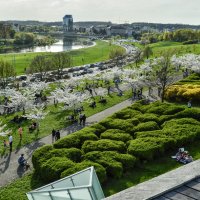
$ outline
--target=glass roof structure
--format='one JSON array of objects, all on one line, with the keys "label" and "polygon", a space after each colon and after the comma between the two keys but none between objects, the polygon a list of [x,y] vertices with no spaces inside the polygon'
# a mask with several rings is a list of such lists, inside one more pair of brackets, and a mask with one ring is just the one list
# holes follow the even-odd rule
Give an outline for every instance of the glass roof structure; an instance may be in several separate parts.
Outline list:
[{"label": "glass roof structure", "polygon": [[104,198],[105,198],[104,194],[102,189],[95,171],[94,167],[91,167],[86,169],[69,176],[49,184],[37,189],[30,192],[26,194],[29,200],[100,200]]}]

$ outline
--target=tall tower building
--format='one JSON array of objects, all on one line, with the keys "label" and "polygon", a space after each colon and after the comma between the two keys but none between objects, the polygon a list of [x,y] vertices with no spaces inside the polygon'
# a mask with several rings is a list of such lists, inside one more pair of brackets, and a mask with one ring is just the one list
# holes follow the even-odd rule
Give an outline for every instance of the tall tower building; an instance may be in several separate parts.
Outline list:
[{"label": "tall tower building", "polygon": [[73,30],[73,19],[72,15],[65,15],[63,18],[63,28],[64,32],[72,32]]}]

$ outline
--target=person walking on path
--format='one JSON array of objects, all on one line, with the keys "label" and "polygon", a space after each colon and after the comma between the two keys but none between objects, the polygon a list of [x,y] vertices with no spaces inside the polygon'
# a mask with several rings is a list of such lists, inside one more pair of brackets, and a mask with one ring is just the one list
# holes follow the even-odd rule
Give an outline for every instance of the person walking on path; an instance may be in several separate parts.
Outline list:
[{"label": "person walking on path", "polygon": [[60,131],[58,129],[55,134],[55,139],[56,141],[60,139]]},{"label": "person walking on path", "polygon": [[79,118],[79,123],[81,126],[83,119],[83,115],[84,114],[80,113]]},{"label": "person walking on path", "polygon": [[189,103],[187,104],[188,108],[191,108],[192,106],[191,100],[187,102]]},{"label": "person walking on path", "polygon": [[86,115],[84,114],[83,113],[82,118],[83,126],[85,126],[86,119]]},{"label": "person walking on path", "polygon": [[19,126],[18,131],[20,139],[20,142],[22,140],[22,136],[23,130],[21,126]]},{"label": "person walking on path", "polygon": [[8,137],[9,135],[9,142],[10,152],[12,152],[12,147],[13,139],[12,135],[9,134]]},{"label": "person walking on path", "polygon": [[55,129],[53,129],[52,132],[52,143],[55,141],[56,133]]}]

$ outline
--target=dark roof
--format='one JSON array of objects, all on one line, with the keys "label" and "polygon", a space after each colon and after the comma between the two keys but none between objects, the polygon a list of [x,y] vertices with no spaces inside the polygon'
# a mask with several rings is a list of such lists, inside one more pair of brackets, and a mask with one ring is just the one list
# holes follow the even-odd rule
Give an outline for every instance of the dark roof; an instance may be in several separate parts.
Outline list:
[{"label": "dark roof", "polygon": [[195,200],[193,199],[199,200],[200,198],[200,178],[196,178],[191,181],[184,184],[183,185],[161,195],[158,197],[152,199],[154,200]]}]

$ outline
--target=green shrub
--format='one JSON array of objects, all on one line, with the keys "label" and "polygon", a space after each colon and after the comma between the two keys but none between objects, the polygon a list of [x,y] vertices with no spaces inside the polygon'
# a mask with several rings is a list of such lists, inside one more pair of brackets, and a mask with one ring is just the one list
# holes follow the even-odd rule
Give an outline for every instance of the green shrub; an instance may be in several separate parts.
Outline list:
[{"label": "green shrub", "polygon": [[52,157],[65,157],[75,162],[80,162],[81,160],[82,155],[82,151],[80,149],[74,148],[71,148],[67,149],[54,149],[49,152],[49,153],[51,156]]},{"label": "green shrub", "polygon": [[157,115],[155,114],[148,113],[139,115],[136,116],[139,121],[142,122],[155,121],[157,124],[159,121],[159,119]]},{"label": "green shrub", "polygon": [[34,167],[36,171],[39,171],[40,169],[41,163],[45,162],[46,161],[50,158],[51,158],[51,155],[49,153],[53,148],[53,146],[51,145],[45,145],[35,150],[32,156],[32,162]]},{"label": "green shrub", "polygon": [[118,129],[123,130],[127,132],[131,132],[131,131],[133,128],[133,126],[128,120],[116,119],[111,120],[107,118],[107,119],[104,120],[99,123],[101,124],[107,128],[108,129]]},{"label": "green shrub", "polygon": [[74,163],[70,160],[66,158],[62,157],[52,157],[46,162],[42,164],[39,174],[43,181],[47,182],[51,182],[60,179],[60,176],[63,171],[67,169],[75,166],[75,163]]},{"label": "green shrub", "polygon": [[62,138],[54,143],[54,148],[73,148],[71,147],[79,148],[81,147],[81,143],[80,139],[77,135],[73,134],[69,134],[71,135],[68,135]]},{"label": "green shrub", "polygon": [[127,122],[131,123],[132,125],[136,126],[141,122],[136,118],[130,118],[132,119],[127,119]]},{"label": "green shrub", "polygon": [[[94,152],[90,152],[84,155],[84,159],[93,161],[94,162],[102,163],[102,160],[109,162],[110,162],[110,159],[112,159],[121,163],[122,163],[124,170],[129,169],[134,167],[136,160],[137,159],[133,156],[128,154],[121,154],[117,152],[113,151],[102,151],[104,152],[96,151],[92,151]],[[105,166],[105,163],[104,164]]]},{"label": "green shrub", "polygon": [[137,132],[136,131],[135,136],[137,139],[140,138],[153,137],[151,138],[157,137],[155,138],[167,137],[162,130],[155,130],[151,131]]},{"label": "green shrub", "polygon": [[200,126],[200,122],[192,118],[182,118],[178,119],[173,119],[169,121],[165,121],[167,122],[163,123],[162,128],[172,128],[177,125],[179,125],[183,126],[187,124],[198,125]]},{"label": "green shrub", "polygon": [[94,131],[95,133],[95,129],[93,129],[88,127],[86,128],[85,128],[81,130],[74,133],[72,133],[78,137],[80,141],[80,142],[81,147],[83,143],[87,140],[96,140],[100,139],[95,135]]},{"label": "green shrub", "polygon": [[163,115],[159,117],[159,123],[157,124],[161,125],[162,124],[166,121],[168,121],[174,118],[174,115]]},{"label": "green shrub", "polygon": [[163,104],[156,106],[154,105],[149,108],[146,112],[149,113],[153,113],[159,115],[163,115],[166,110],[168,109],[169,105],[164,103]]},{"label": "green shrub", "polygon": [[173,106],[169,106],[167,110],[162,113],[165,115],[173,115],[181,111],[185,110],[186,109],[182,106],[178,106],[172,105]]},{"label": "green shrub", "polygon": [[94,141],[85,141],[82,147],[82,150],[86,153],[92,151],[115,151],[122,152],[120,153],[126,152],[126,145],[123,143],[125,142],[112,140],[104,139],[100,139],[102,140]]},{"label": "green shrub", "polygon": [[107,179],[106,172],[105,168],[101,165],[97,163],[89,161],[84,161],[80,163],[79,163],[72,167],[67,169],[66,170],[62,172],[61,177],[62,178],[66,177],[67,176],[71,175],[85,169],[89,167],[94,166],[96,173],[100,182],[100,183],[104,183],[106,180]]},{"label": "green shrub", "polygon": [[153,137],[155,138],[147,137],[145,138],[140,138],[130,141],[130,144],[128,148],[128,153],[137,157],[140,159],[151,160],[155,157],[163,154],[165,150],[175,145],[175,140],[174,140],[170,138],[159,138]]},{"label": "green shrub", "polygon": [[130,108],[125,108],[127,109],[124,109],[116,113],[114,114],[116,114],[116,118],[123,119],[128,119],[132,118],[137,115],[142,113],[139,111],[134,110]]},{"label": "green shrub", "polygon": [[173,117],[177,118],[193,118],[197,120],[200,120],[200,109],[194,108],[190,108],[186,109],[178,113]]},{"label": "green shrub", "polygon": [[158,130],[159,128],[159,127],[156,122],[152,121],[147,122],[141,123],[137,126],[135,128],[134,126],[133,132],[137,132],[146,131]]},{"label": "green shrub", "polygon": [[124,131],[117,129],[108,129],[108,130],[101,134],[101,139],[108,139],[120,141],[126,142],[132,139],[133,139],[131,135],[127,133],[124,132]]},{"label": "green shrub", "polygon": [[105,131],[106,131],[106,128],[98,123],[91,125],[90,127],[96,130],[94,132],[99,138],[100,136],[100,134]]},{"label": "green shrub", "polygon": [[164,127],[163,130],[165,134],[169,139],[170,137],[175,139],[179,145],[179,146],[187,144],[194,141],[195,139],[199,139],[200,137],[200,127],[199,125],[187,124],[176,124],[176,125],[169,127]]}]

